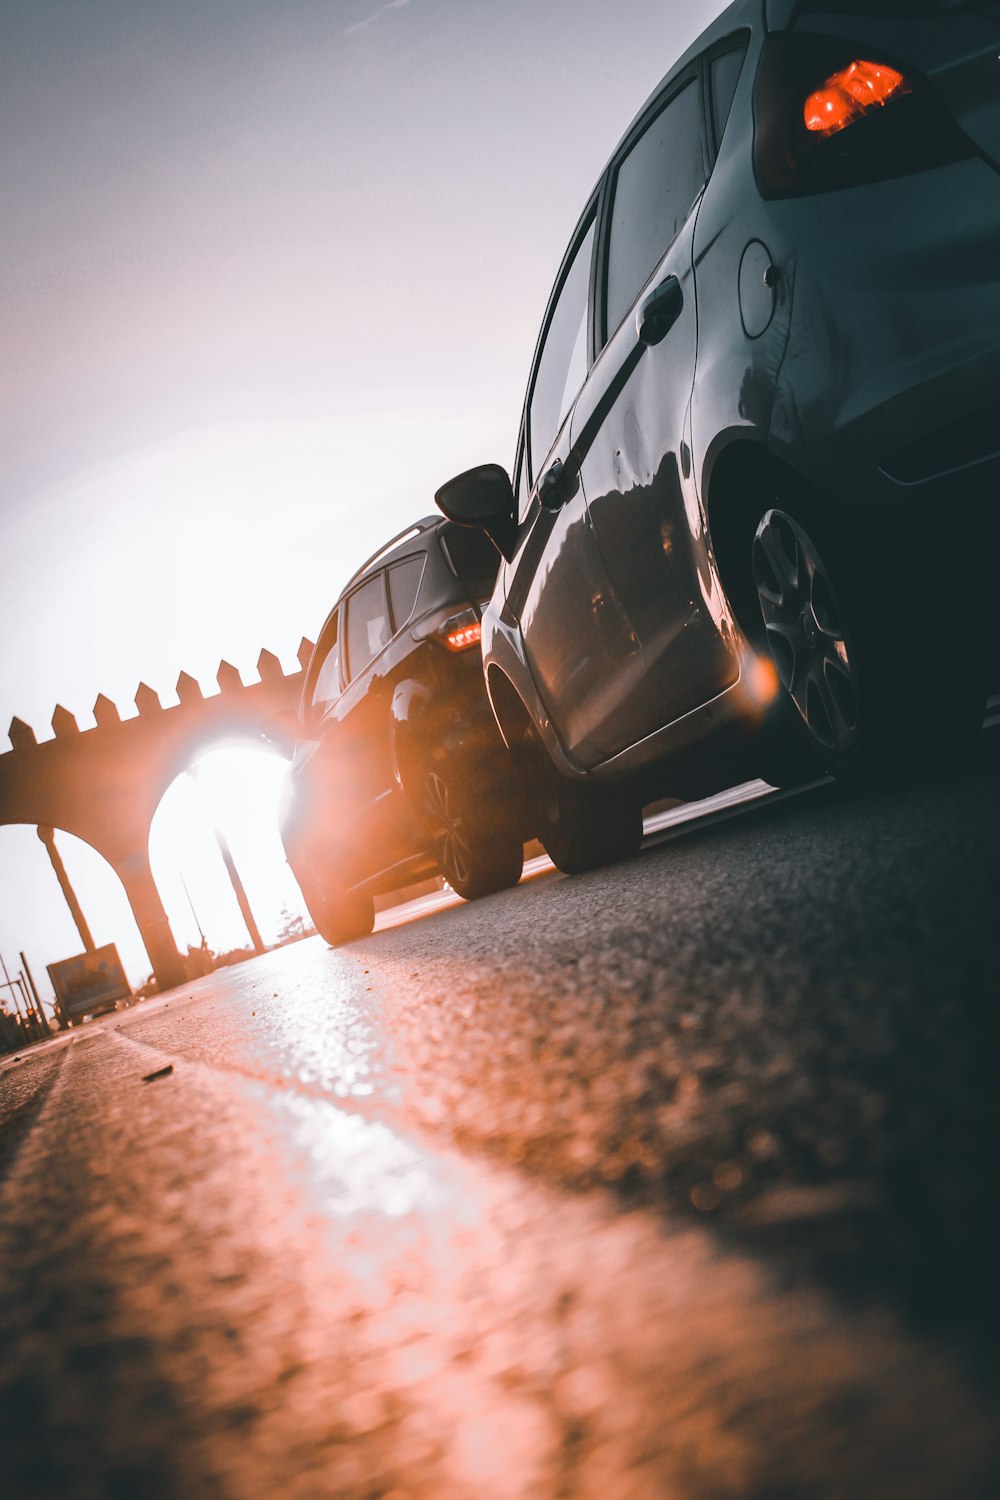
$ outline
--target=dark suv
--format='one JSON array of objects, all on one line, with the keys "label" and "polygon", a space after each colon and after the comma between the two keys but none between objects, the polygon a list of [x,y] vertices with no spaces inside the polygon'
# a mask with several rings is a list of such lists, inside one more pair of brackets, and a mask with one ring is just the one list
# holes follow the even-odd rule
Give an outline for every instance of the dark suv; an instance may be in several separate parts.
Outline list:
[{"label": "dark suv", "polygon": [[480,666],[480,612],[495,580],[499,556],[486,536],[433,517],[421,520],[392,541],[351,578],[324,625],[305,675],[299,738],[286,785],[281,830],[287,857],[318,931],[333,945],[370,933],[374,919],[373,896],[440,873],[462,897],[473,898],[517,883],[523,862],[521,817],[509,774],[509,757],[489,708]]},{"label": "dark suv", "polygon": [[452,519],[486,528],[505,556],[482,626],[488,691],[506,740],[536,769],[539,837],[563,869],[579,869],[638,845],[640,802],[652,794],[697,795],[760,773],[779,784],[818,771],[856,775],[902,766],[964,727],[981,723],[995,618],[1000,462],[1000,5],[952,0],[737,0],[673,67],[618,144],[579,221],[560,268],[535,350],[511,482],[502,468],[488,464],[443,486],[437,502]]}]

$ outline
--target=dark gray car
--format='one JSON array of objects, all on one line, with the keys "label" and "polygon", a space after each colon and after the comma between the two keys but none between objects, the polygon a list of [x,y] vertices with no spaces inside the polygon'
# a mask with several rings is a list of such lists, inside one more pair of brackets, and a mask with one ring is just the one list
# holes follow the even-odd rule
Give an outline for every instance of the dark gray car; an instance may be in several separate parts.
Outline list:
[{"label": "dark gray car", "polygon": [[531,368],[512,482],[491,464],[444,485],[437,502],[451,519],[485,527],[504,556],[482,631],[488,691],[502,731],[536,790],[536,831],[563,869],[580,869],[638,846],[640,803],[654,794],[697,795],[761,772],[778,784],[818,770],[856,774],[934,749],[961,727],[981,723],[990,643],[996,635],[992,588],[1000,470],[1000,7],[919,0],[737,0],[673,67],[621,140],[582,214],[556,279]]},{"label": "dark gray car", "polygon": [[517,883],[523,865],[523,815],[510,774],[509,756],[489,708],[479,663],[480,611],[497,575],[497,553],[483,536],[431,516],[414,524],[364,564],[349,580],[325,622],[305,674],[298,740],[286,784],[280,827],[287,857],[318,931],[334,945],[365,935],[373,929],[375,897],[440,873],[467,900]]}]

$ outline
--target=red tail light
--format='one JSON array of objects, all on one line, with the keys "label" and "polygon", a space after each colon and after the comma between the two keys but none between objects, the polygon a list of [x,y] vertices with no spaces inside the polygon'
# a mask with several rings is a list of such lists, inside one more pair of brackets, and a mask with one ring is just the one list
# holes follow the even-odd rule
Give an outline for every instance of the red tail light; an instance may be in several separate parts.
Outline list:
[{"label": "red tail light", "polygon": [[445,648],[454,653],[460,653],[480,644],[482,631],[479,617],[475,609],[469,609],[447,620],[436,632]]},{"label": "red tail light", "polygon": [[822,88],[812,93],[805,102],[803,113],[805,126],[808,131],[824,136],[833,135],[861,118],[872,109],[882,107],[893,97],[910,91],[910,87],[902,73],[886,65],[863,59],[857,59],[828,78]]},{"label": "red tail light", "polygon": [[760,191],[767,198],[803,195],[862,185],[938,166],[974,154],[971,145],[931,86],[907,67],[868,56],[856,46],[837,38],[810,34],[780,33],[768,37],[759,65],[754,94],[754,167]]}]

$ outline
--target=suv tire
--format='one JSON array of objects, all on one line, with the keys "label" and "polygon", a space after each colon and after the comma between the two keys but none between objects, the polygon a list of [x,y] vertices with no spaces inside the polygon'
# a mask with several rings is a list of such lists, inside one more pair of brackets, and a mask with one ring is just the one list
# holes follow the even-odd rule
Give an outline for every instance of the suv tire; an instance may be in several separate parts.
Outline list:
[{"label": "suv tire", "polygon": [[422,782],[421,810],[433,851],[444,879],[458,895],[469,901],[516,885],[523,869],[523,845],[518,828],[493,806],[495,799],[485,794],[482,786],[474,791],[471,776],[462,777],[456,769],[427,771]]}]

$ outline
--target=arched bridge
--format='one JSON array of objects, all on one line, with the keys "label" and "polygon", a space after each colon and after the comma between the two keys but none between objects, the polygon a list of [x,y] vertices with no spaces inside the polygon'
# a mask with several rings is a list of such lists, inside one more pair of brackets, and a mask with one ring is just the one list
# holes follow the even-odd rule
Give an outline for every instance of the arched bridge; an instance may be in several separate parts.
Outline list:
[{"label": "arched bridge", "polygon": [[159,989],[167,989],[185,981],[184,968],[149,865],[149,835],[154,814],[169,785],[208,745],[232,738],[268,743],[290,753],[294,737],[294,717],[312,644],[303,638],[298,651],[299,670],[286,675],[277,657],[264,649],[257,660],[259,681],[245,685],[237,668],[223,661],[217,673],[218,693],[206,698],[197,682],[183,671],[176,684],[178,704],[164,709],[155,691],[142,683],[135,695],[136,717],[123,719],[114,703],[101,694],[94,705],[95,728],[80,730],[73,715],[59,705],[52,716],[53,739],[39,742],[30,726],[15,717],[9,728],[12,750],[0,755],[0,824],[30,824],[62,830],[84,840],[103,856],[119,876],[136,919]]}]

